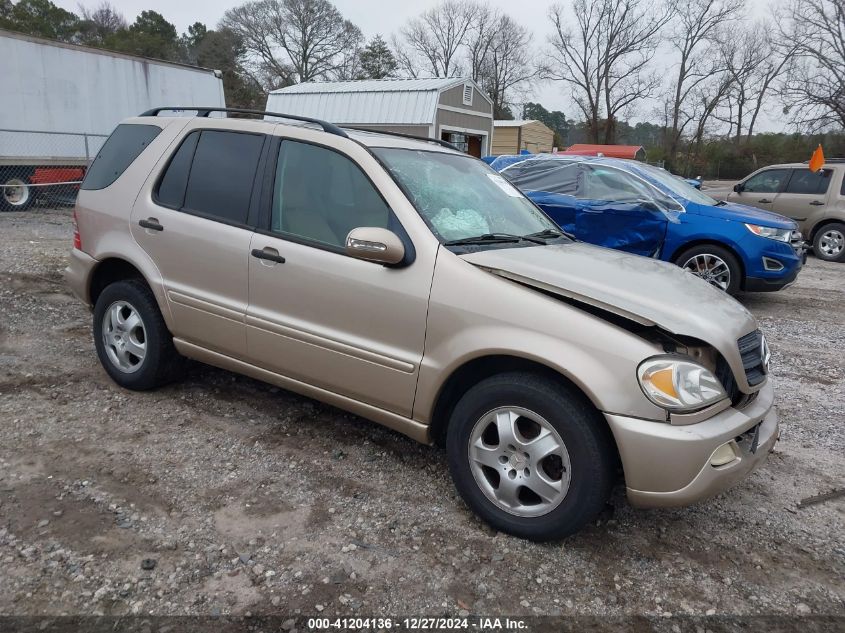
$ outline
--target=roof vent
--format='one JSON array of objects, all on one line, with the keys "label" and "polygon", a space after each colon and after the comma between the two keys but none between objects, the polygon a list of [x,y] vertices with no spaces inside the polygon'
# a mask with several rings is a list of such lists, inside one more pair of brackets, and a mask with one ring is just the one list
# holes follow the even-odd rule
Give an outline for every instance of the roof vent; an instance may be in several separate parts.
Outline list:
[{"label": "roof vent", "polygon": [[463,105],[472,105],[473,97],[473,89],[474,91],[472,84],[466,83],[463,90]]}]

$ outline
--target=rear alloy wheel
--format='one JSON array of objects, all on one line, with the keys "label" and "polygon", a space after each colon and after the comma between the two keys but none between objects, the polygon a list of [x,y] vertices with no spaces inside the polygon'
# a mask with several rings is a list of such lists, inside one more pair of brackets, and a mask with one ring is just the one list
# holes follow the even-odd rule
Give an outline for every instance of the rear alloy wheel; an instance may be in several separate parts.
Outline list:
[{"label": "rear alloy wheel", "polygon": [[23,211],[30,207],[34,202],[34,193],[28,182],[25,178],[14,176],[8,177],[0,178],[0,208],[9,211]]},{"label": "rear alloy wheel", "polygon": [[94,337],[97,354],[105,370],[116,383],[127,389],[140,390],[152,389],[180,377],[184,366],[183,359],[177,352],[152,292],[142,280],[128,279],[110,284],[98,296],[94,310]]},{"label": "rear alloy wheel", "polygon": [[676,259],[675,263],[685,270],[703,279],[712,285],[732,295],[739,291],[741,279],[740,267],[734,255],[724,248],[717,245],[704,244],[687,250]]},{"label": "rear alloy wheel", "polygon": [[825,261],[837,262],[841,262],[845,261],[845,224],[837,223],[833,223],[824,226],[817,231],[814,237],[813,244],[813,249],[816,257]]},{"label": "rear alloy wheel", "polygon": [[114,302],[106,308],[103,318],[102,333],[104,348],[109,359],[116,368],[125,373],[133,373],[141,368],[145,359],[147,338],[144,323],[136,308],[126,301],[120,300]]}]

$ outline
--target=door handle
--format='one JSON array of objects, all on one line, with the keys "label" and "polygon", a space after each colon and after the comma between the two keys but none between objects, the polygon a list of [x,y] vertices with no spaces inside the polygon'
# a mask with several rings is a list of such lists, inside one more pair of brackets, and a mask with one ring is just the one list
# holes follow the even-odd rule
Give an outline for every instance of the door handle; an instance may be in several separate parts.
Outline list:
[{"label": "door handle", "polygon": [[815,201],[811,201],[809,204],[813,206],[823,206],[824,204],[825,203],[817,200],[813,200]]},{"label": "door handle", "polygon": [[758,200],[758,203],[767,204],[771,203],[772,201],[768,199],[763,198],[763,199]]},{"label": "door handle", "polygon": [[157,231],[163,231],[164,227],[160,224],[156,218],[143,219],[138,222],[140,226],[146,229]]},{"label": "door handle", "polygon": [[271,261],[277,263],[285,263],[285,258],[278,254],[277,250],[266,247],[263,249],[252,249],[251,254],[252,256],[257,258]]}]

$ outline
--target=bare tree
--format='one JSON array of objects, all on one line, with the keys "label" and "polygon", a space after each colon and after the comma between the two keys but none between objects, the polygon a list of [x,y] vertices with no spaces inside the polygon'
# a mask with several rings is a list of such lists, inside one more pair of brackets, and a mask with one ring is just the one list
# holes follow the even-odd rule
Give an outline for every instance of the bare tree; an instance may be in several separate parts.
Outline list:
[{"label": "bare tree", "polygon": [[286,85],[323,78],[343,77],[354,74],[354,62],[349,57],[360,49],[363,38],[360,30],[348,20],[327,0],[255,0],[226,11],[220,25],[230,29],[240,37],[259,69],[259,74],[265,76],[271,84]]},{"label": "bare tree", "polygon": [[390,43],[392,52],[397,64],[397,69],[400,74],[412,78],[418,78],[422,71],[414,50],[413,50],[398,36],[395,34],[391,36]]},{"label": "bare tree", "polygon": [[79,4],[79,8],[82,19],[80,38],[83,43],[98,46],[104,45],[108,37],[128,27],[126,19],[115,7],[108,2],[105,1],[92,9]]},{"label": "bare tree", "polygon": [[485,65],[489,62],[490,53],[494,42],[494,35],[500,27],[503,16],[499,10],[492,8],[486,4],[479,4],[477,8],[466,37],[465,43],[469,76],[475,81],[481,83]]},{"label": "bare tree", "polygon": [[676,17],[668,40],[679,56],[669,101],[665,149],[670,161],[674,158],[685,129],[694,119],[693,111],[698,111],[701,103],[697,100],[693,107],[688,107],[691,99],[695,97],[699,86],[706,82],[721,70],[723,56],[714,53],[719,49],[717,35],[724,25],[740,17],[744,7],[744,0],[686,0],[682,3],[677,0],[672,0],[671,7]]},{"label": "bare tree", "polygon": [[768,22],[763,28],[763,36],[761,46],[763,53],[763,63],[758,66],[753,79],[750,102],[750,118],[746,132],[746,142],[751,141],[759,115],[764,109],[769,98],[775,90],[775,84],[789,69],[794,59],[797,49],[797,45],[795,41],[777,39],[777,33]]},{"label": "bare tree", "polygon": [[423,12],[419,17],[413,18],[401,29],[401,42],[396,52],[401,66],[413,76],[421,74],[429,74],[436,77],[450,77],[460,74],[460,54],[468,39],[470,30],[478,14],[480,5],[472,0],[444,0],[442,3]]},{"label": "bare tree", "polygon": [[506,15],[501,15],[489,36],[490,42],[489,49],[480,61],[478,81],[493,102],[495,118],[502,118],[511,100],[512,92],[531,83],[537,74],[536,66],[529,48],[532,34],[525,28]]},{"label": "bare tree", "polygon": [[725,69],[731,80],[728,98],[730,110],[727,122],[730,126],[729,135],[732,135],[736,144],[741,141],[743,129],[746,125],[746,115],[754,100],[755,82],[758,70],[765,60],[763,46],[765,39],[765,34],[758,23],[747,29],[738,29],[725,37],[721,45]]},{"label": "bare tree", "polygon": [[782,90],[788,108],[792,110],[795,122],[803,127],[817,130],[832,126],[845,128],[845,2],[841,0],[794,0],[782,28],[783,41],[795,43],[795,63],[791,65]]},{"label": "bare tree", "polygon": [[705,136],[711,128],[711,123],[719,124],[718,112],[726,103],[734,81],[732,75],[724,70],[713,75],[705,82],[699,82],[690,95],[690,100],[693,104],[690,121],[696,121],[690,140],[687,145],[686,164],[681,168],[683,173],[690,176],[689,169],[692,163],[692,158],[700,155]]},{"label": "bare tree", "polygon": [[737,29],[723,39],[722,49],[725,66],[733,81],[728,97],[730,104],[729,121],[730,133],[736,144],[750,141],[758,119],[774,89],[775,81],[785,73],[793,58],[796,48],[795,42],[789,41],[780,41],[775,39],[776,32],[770,21],[758,21],[745,28]]},{"label": "bare tree", "polygon": [[573,88],[573,99],[586,119],[589,139],[598,143],[603,123],[603,142],[615,143],[615,123],[618,117],[637,102],[652,95],[660,83],[658,75],[648,68],[657,46],[657,35],[671,16],[667,6],[655,4],[654,0],[574,0],[573,4],[576,26],[574,30],[568,29],[563,5],[554,5],[548,13],[555,29],[549,40],[551,47],[548,61],[543,68],[543,76],[549,79],[561,81]]}]

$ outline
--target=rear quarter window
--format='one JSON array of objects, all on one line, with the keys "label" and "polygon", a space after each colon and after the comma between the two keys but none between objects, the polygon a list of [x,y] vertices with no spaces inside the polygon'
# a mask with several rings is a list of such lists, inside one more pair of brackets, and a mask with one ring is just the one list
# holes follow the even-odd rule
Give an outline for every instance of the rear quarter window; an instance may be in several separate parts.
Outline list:
[{"label": "rear quarter window", "polygon": [[812,172],[808,169],[795,169],[784,191],[785,193],[822,195],[826,193],[831,179],[832,170],[821,170],[817,172]]},{"label": "rear quarter window", "polygon": [[96,190],[103,189],[114,183],[157,136],[161,131],[160,127],[152,125],[128,124],[120,124],[108,138],[88,170],[80,188],[84,190]]}]

